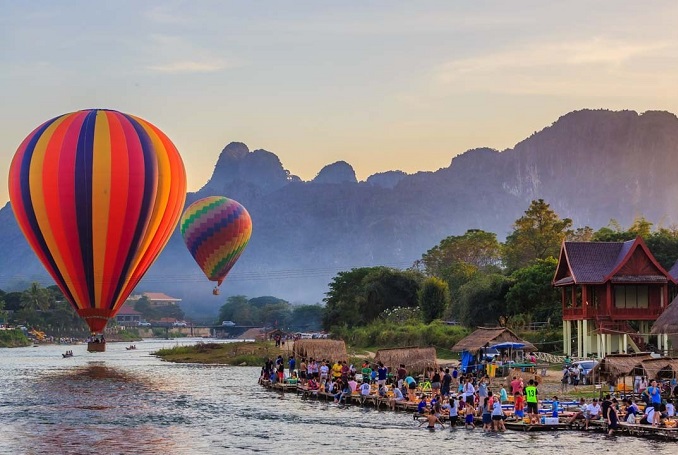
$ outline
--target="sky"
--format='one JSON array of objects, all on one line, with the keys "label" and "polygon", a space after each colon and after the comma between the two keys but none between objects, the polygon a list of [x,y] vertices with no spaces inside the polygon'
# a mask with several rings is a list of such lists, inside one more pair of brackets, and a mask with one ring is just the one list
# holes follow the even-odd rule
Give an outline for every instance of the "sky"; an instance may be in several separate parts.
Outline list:
[{"label": "sky", "polygon": [[360,181],[377,172],[397,169],[410,173],[447,167],[454,156],[476,147],[508,148],[571,111],[586,108],[678,111],[678,1],[596,1],[404,1],[284,2],[73,0],[69,2],[0,0],[0,169],[0,204],[7,201],[7,174],[11,159],[22,140],[38,125],[58,115],[86,108],[110,108],[141,117],[161,128],[175,143],[185,162],[190,192],[205,185],[224,146],[233,141],[245,142],[251,150],[265,149],[277,154],[286,170],[309,181],[326,165],[341,160],[351,163]]}]

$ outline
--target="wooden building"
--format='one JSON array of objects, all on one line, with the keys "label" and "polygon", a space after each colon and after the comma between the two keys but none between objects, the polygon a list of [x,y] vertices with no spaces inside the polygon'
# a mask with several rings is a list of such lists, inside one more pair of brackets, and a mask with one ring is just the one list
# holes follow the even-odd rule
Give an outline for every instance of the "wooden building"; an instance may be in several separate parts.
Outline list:
[{"label": "wooden building", "polygon": [[[576,338],[576,352],[580,358],[596,353],[601,357],[614,352],[627,353],[630,348],[637,352],[643,350],[648,340],[651,324],[663,313],[675,291],[676,279],[658,263],[641,238],[625,242],[563,242],[553,284],[562,290],[563,332],[564,353],[573,355],[572,340]],[[667,337],[657,337],[657,349],[666,350]]]}]

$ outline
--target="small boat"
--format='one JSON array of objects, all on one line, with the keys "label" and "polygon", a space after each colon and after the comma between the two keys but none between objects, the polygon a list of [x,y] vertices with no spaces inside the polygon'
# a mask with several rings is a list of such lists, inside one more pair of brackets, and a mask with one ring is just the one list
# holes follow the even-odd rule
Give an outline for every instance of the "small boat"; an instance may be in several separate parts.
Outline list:
[{"label": "small boat", "polygon": [[136,346],[134,345],[130,345],[132,346],[126,347],[126,350],[135,350],[136,348]]},{"label": "small boat", "polygon": [[66,353],[62,353],[62,357],[64,358],[73,357],[73,353],[72,352],[68,352]]}]

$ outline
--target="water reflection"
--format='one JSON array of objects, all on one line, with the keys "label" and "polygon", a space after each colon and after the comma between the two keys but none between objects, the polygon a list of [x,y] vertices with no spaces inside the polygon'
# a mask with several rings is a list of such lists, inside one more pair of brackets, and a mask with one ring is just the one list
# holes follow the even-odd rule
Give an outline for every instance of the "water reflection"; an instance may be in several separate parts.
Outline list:
[{"label": "water reflection", "polygon": [[561,455],[578,455],[592,451],[616,451],[623,443],[624,450],[637,453],[674,454],[676,443],[657,443],[638,439],[577,433],[537,434],[512,432],[488,435],[478,431],[448,430],[431,433],[418,427],[410,414],[355,407],[341,408],[322,401],[302,399],[295,394],[278,395],[256,386],[259,368],[191,365],[162,362],[148,354],[169,343],[137,343],[138,349],[129,351],[113,346],[103,355],[89,356],[76,351],[75,358],[62,360],[59,347],[42,347],[31,350],[3,350],[0,367],[0,427],[0,454],[165,454],[169,455],[243,453],[286,451],[375,454],[441,452],[462,453],[473,452],[517,454],[557,452]]}]

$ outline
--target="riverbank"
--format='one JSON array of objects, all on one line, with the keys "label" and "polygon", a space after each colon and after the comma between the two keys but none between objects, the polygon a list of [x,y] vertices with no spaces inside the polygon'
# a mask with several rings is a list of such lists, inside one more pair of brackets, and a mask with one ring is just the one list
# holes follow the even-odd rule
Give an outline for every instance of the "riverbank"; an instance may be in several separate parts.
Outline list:
[{"label": "riverbank", "polygon": [[277,348],[272,342],[258,341],[253,342],[211,343],[200,343],[189,346],[178,346],[157,351],[152,354],[166,361],[178,363],[192,363],[246,366],[262,366],[268,358],[275,358],[279,355],[290,356],[292,345],[288,343],[289,349]]},{"label": "riverbank", "polygon": [[22,330],[17,329],[12,330],[0,330],[0,347],[10,348],[17,347],[24,347],[29,346],[33,343],[25,335]]}]

